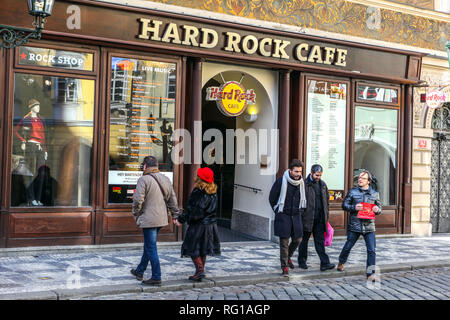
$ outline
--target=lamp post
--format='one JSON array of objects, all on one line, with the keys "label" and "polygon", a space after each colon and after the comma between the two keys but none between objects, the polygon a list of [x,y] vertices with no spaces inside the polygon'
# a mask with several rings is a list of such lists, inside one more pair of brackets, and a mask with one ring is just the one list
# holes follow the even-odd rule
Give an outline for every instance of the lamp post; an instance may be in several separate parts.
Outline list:
[{"label": "lamp post", "polygon": [[31,24],[35,27],[34,31],[33,29],[22,28],[5,25],[0,25],[0,37],[1,39],[0,48],[4,48],[8,49],[25,44],[30,38],[40,39],[43,28],[44,30],[45,19],[52,14],[53,5],[55,0],[27,0],[28,8],[28,13],[34,17],[34,22]]}]

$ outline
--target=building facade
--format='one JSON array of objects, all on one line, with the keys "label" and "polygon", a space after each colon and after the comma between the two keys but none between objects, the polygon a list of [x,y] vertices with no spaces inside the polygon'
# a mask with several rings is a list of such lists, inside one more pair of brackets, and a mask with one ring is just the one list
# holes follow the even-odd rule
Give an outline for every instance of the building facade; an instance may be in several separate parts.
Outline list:
[{"label": "building facade", "polygon": [[[304,0],[301,16],[286,3],[267,2],[262,8],[255,8],[252,1],[160,1],[104,1],[73,0],[56,2],[52,16],[48,18],[42,38],[11,50],[2,49],[0,89],[2,93],[1,163],[1,222],[0,247],[64,244],[98,244],[142,241],[131,214],[131,200],[143,157],[150,154],[158,158],[161,171],[172,179],[181,208],[192,188],[197,167],[208,165],[213,169],[219,189],[219,226],[259,239],[273,240],[273,213],[268,202],[270,187],[288,166],[290,159],[299,157],[309,167],[318,161],[325,169],[323,177],[330,189],[330,221],[339,236],[345,234],[348,216],[341,208],[342,197],[354,184],[354,177],[362,168],[374,173],[385,211],[376,221],[378,233],[411,233],[420,225],[426,225],[426,210],[415,202],[414,192],[424,192],[413,181],[417,158],[412,130],[416,115],[414,97],[421,78],[422,57],[437,50],[431,37],[417,37],[417,48],[406,39],[397,38],[403,29],[388,33],[377,20],[378,14],[386,19],[389,9],[376,9],[354,1],[323,2],[325,7]],[[0,23],[24,27],[28,25],[25,3],[8,0],[7,9],[0,14]],[[183,233],[170,222],[160,235],[162,241],[180,241]],[[391,16],[394,22],[412,19],[418,23],[424,19],[409,13]],[[430,22],[428,28],[448,28],[448,24]],[[351,12],[359,12],[362,20],[350,20]],[[403,47],[385,45],[392,38]],[[432,33],[439,43],[443,35]],[[373,30],[362,37],[361,30]]]}]

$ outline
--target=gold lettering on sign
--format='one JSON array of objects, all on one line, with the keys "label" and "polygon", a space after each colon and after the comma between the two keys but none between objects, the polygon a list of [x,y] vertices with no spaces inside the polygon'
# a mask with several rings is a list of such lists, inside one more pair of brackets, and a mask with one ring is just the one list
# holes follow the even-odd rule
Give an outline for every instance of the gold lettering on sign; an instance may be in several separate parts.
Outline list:
[{"label": "gold lettering on sign", "polygon": [[325,59],[323,63],[329,65],[331,65],[333,60],[334,60],[334,55],[336,51],[336,48],[325,47]]},{"label": "gold lettering on sign", "polygon": [[239,43],[241,39],[241,37],[238,33],[232,32],[226,32],[226,46],[224,49],[225,51],[236,52],[241,52],[240,48],[239,47]]},{"label": "gold lettering on sign", "polygon": [[336,49],[338,56],[337,54],[337,59],[335,65],[342,66],[346,67],[346,60],[347,50],[343,49]]},{"label": "gold lettering on sign", "polygon": [[303,51],[307,51],[309,49],[309,45],[306,43],[301,43],[303,44],[299,44],[296,49],[296,58],[300,61],[305,62],[309,59],[305,56],[303,56],[301,52]]},{"label": "gold lettering on sign", "polygon": [[166,29],[161,41],[164,42],[170,43],[171,42],[175,44],[181,44],[180,38],[177,25],[174,23],[170,23],[166,28]]},{"label": "gold lettering on sign", "polygon": [[265,38],[261,40],[259,44],[259,52],[262,56],[269,57],[271,56],[271,51],[266,51],[265,47],[268,45],[270,45],[271,47],[273,40],[270,38]]},{"label": "gold lettering on sign", "polygon": [[313,62],[319,63],[323,63],[322,56],[322,54],[320,46],[316,45],[314,45],[309,55],[308,62],[310,62],[315,63]]},{"label": "gold lettering on sign", "polygon": [[[224,37],[215,30],[207,28],[200,28],[189,25],[183,25],[179,26],[175,23],[167,23],[163,25],[163,21],[140,18],[138,20],[140,24],[140,32],[136,38],[168,43],[179,44],[187,46],[198,47],[210,49],[216,48],[220,39],[225,45],[220,49],[230,52],[243,53],[249,55],[257,53],[261,56],[282,59],[290,59],[288,48],[291,43],[291,41],[266,37],[261,39],[254,35],[250,34],[242,36],[239,33],[230,31],[224,32]],[[320,46],[320,44],[296,43],[293,52],[293,58],[301,62],[307,62],[317,64],[334,65],[344,67],[346,66],[347,50],[333,47]]]},{"label": "gold lettering on sign", "polygon": [[198,37],[199,33],[199,32],[198,28],[191,26],[184,25],[181,27],[185,30],[184,35],[184,39],[181,44],[191,46],[199,46],[198,42],[196,38]]},{"label": "gold lettering on sign", "polygon": [[290,41],[281,40],[277,39],[274,39],[275,46],[275,50],[273,55],[271,56],[278,58],[289,59],[289,55],[286,54],[285,49],[290,43]]},{"label": "gold lettering on sign", "polygon": [[[243,51],[247,54],[254,54],[258,49],[258,40],[255,36],[251,35],[245,36],[242,42],[242,47]],[[249,42],[252,42],[251,47],[249,47]]]},{"label": "gold lettering on sign", "polygon": [[[150,27],[150,24],[152,21],[148,19],[140,18],[139,20],[141,23],[141,32],[138,36],[139,38],[144,39],[150,39],[154,41],[161,41],[161,39],[159,36],[160,26],[162,25],[162,21],[157,20],[153,20],[153,27]],[[151,35],[151,37],[149,37],[149,32]]]},{"label": "gold lettering on sign", "polygon": [[[215,30],[206,28],[201,28],[202,34],[202,43],[201,41],[200,47],[207,48],[215,48],[218,43],[218,34]],[[209,43],[208,41],[211,37],[211,41]]]}]

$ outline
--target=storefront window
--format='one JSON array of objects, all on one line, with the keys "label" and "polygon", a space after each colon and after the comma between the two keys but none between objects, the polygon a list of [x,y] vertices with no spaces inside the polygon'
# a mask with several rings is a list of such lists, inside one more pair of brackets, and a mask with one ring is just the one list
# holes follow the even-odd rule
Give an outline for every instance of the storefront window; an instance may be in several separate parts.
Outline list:
[{"label": "storefront window", "polygon": [[20,206],[89,206],[91,202],[91,160],[92,152],[95,81],[64,77],[24,74],[15,74],[12,159],[11,186],[11,206],[15,207]]},{"label": "storefront window", "polygon": [[172,136],[175,125],[176,64],[154,61],[113,57],[111,63],[110,129],[109,152],[109,203],[131,203],[137,180],[143,174],[139,167],[145,156],[151,155],[158,159],[160,171],[173,180],[173,165],[171,161]]},{"label": "storefront window", "polygon": [[396,183],[397,161],[397,131],[398,111],[391,109],[376,108],[357,106],[355,112],[355,134],[354,157],[354,184],[357,185],[357,179],[359,172],[363,169],[369,170],[372,174],[374,179],[370,185],[379,192],[381,201],[385,205],[393,205],[396,201]]},{"label": "storefront window", "polygon": [[362,100],[369,101],[386,103],[393,104],[398,104],[398,91],[397,89],[378,87],[359,84],[358,87],[358,97],[357,95],[358,100]]},{"label": "storefront window", "polygon": [[327,184],[330,192],[330,201],[342,201],[344,196],[345,180],[346,120],[347,96],[347,84],[333,81],[309,80],[308,84],[307,139],[307,148],[305,173],[309,173],[313,164],[320,164],[324,169],[322,177]]}]

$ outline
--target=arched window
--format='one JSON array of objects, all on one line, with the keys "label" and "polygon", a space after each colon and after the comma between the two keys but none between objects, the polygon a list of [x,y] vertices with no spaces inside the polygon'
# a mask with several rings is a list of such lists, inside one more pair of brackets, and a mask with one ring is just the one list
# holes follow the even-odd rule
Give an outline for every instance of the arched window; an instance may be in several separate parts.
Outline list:
[{"label": "arched window", "polygon": [[432,119],[431,128],[435,130],[446,131],[450,131],[450,103],[445,103],[444,105],[435,110],[434,114]]}]

